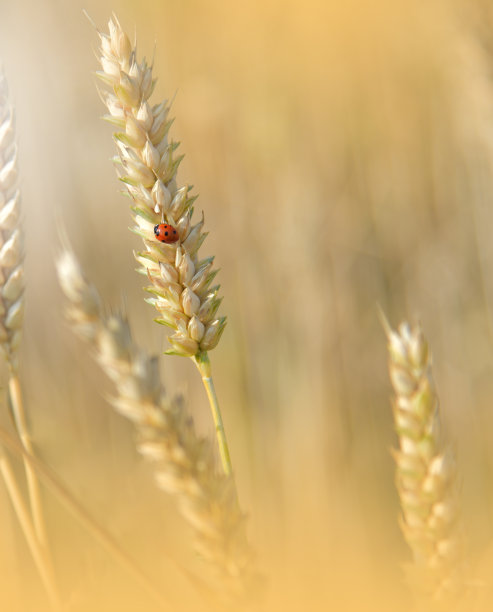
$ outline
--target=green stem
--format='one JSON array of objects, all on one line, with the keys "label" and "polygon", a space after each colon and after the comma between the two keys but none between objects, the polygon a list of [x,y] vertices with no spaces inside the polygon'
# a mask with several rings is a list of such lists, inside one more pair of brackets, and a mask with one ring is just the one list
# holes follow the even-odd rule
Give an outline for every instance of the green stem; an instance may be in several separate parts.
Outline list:
[{"label": "green stem", "polygon": [[228,445],[221,414],[212,378],[210,362],[207,352],[201,352],[192,358],[198,369],[201,375],[203,383],[207,393],[215,426],[216,433],[222,465],[224,471],[226,475],[232,475],[232,467]]}]

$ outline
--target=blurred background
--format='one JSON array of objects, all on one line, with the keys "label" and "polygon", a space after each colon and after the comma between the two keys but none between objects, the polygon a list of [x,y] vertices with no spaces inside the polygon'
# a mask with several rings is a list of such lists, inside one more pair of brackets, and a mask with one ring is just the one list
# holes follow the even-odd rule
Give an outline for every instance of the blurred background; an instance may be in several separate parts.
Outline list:
[{"label": "blurred background", "polygon": [[[114,10],[128,34],[137,33],[139,53],[153,60],[158,81],[153,100],[175,96],[172,135],[186,155],[179,172],[179,183],[194,183],[210,234],[200,252],[216,256],[229,326],[211,358],[243,507],[249,515],[249,532],[267,579],[263,610],[411,610],[414,603],[401,566],[412,559],[400,533],[391,449],[397,443],[392,425],[385,339],[377,314],[379,304],[395,327],[404,318],[421,321],[432,348],[445,434],[458,456],[463,516],[474,581],[467,609],[490,609],[493,528],[493,8],[487,0],[433,0],[426,2],[331,0],[236,2],[185,0],[1,1],[0,6],[0,53],[16,111],[26,240],[27,305],[21,374],[37,453],[97,519],[175,599],[175,609],[201,609],[186,591],[175,561],[200,568],[189,548],[190,537],[171,500],[154,489],[151,468],[136,454],[133,426],[112,411],[105,399],[112,391],[83,344],[73,337],[63,318],[63,300],[55,278],[54,258],[59,250],[58,228],[64,225],[87,274],[113,309],[124,305],[138,342],[152,352],[162,352],[169,345],[144,297],[132,253],[140,241],[127,230],[131,219],[110,159],[115,154],[110,127],[99,119],[104,110],[95,87],[97,35],[81,11],[84,7],[102,30]],[[73,610],[154,609],[144,594],[68,514],[48,490],[44,490],[48,527],[63,590]],[[0,572],[5,599],[26,610],[43,609],[44,595],[6,496],[0,489]],[[207,402],[196,370],[188,359],[162,357],[163,377],[170,392],[183,392],[201,433],[213,435]]]}]

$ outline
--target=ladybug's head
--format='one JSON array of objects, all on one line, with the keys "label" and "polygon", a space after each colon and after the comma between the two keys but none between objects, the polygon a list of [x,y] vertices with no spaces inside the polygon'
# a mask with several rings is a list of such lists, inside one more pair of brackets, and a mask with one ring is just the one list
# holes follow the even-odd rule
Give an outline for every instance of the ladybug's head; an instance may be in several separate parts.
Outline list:
[{"label": "ladybug's head", "polygon": [[154,226],[154,234],[157,236],[159,233],[159,224],[158,224]]}]

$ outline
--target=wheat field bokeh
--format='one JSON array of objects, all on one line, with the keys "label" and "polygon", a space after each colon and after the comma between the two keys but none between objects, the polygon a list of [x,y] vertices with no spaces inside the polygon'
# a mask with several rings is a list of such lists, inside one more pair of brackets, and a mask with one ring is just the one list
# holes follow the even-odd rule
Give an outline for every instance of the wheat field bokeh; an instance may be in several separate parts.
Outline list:
[{"label": "wheat field bokeh", "polygon": [[[111,162],[115,149],[95,85],[97,38],[82,9],[103,29],[113,10],[128,33],[136,32],[139,53],[154,61],[155,99],[174,97],[172,134],[185,156],[178,179],[194,184],[209,236],[203,250],[216,257],[228,326],[211,359],[232,454],[240,500],[249,518],[249,534],[265,578],[259,610],[413,610],[413,597],[402,567],[412,559],[399,528],[399,504],[390,449],[396,445],[391,411],[385,336],[377,313],[380,306],[394,326],[404,319],[420,320],[430,343],[445,435],[456,452],[471,580],[463,609],[488,610],[492,604],[493,522],[493,11],[485,0],[436,0],[427,3],[334,1],[226,3],[218,0],[65,2],[22,0],[0,4],[0,53],[16,114],[26,251],[26,321],[19,363],[35,451],[83,505],[167,593],[172,610],[201,610],[201,594],[190,590],[181,567],[201,568],[189,545],[189,534],[172,501],[154,487],[152,471],[136,452],[133,426],[111,410],[106,400],[112,390],[84,345],[74,338],[63,316],[63,301],[54,266],[63,226],[87,273],[112,309],[124,306],[138,343],[159,354],[169,347],[162,328],[153,323],[154,311],[146,303],[132,253],[140,241],[127,230],[131,219]],[[60,585],[71,610],[155,610],[155,604],[98,543],[69,515],[48,487],[43,486],[46,519]],[[4,490],[0,487],[0,609],[45,610],[47,602]],[[162,356],[162,376],[169,391],[182,392],[201,433],[213,435],[206,397],[189,360]],[[4,401],[0,423],[10,428],[8,406]]]}]

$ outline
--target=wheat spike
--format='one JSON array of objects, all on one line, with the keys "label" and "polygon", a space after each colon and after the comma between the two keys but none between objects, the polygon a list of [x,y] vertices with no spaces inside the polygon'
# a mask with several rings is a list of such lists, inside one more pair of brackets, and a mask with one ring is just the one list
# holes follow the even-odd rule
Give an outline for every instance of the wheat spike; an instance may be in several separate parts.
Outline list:
[{"label": "wheat spike", "polygon": [[4,74],[0,69],[0,288],[0,345],[11,367],[17,370],[17,350],[20,343],[24,309],[24,278],[22,236],[19,226],[20,210],[20,193],[17,187],[17,150],[15,138],[14,116],[8,101],[8,89]]},{"label": "wheat spike", "polygon": [[[213,257],[200,259],[198,252],[207,234],[203,232],[204,218],[192,225],[193,206],[196,196],[190,196],[191,186],[177,187],[176,174],[183,156],[175,154],[179,142],[168,141],[168,132],[172,122],[168,100],[151,107],[149,100],[155,84],[151,68],[144,58],[139,64],[136,52],[117,20],[113,18],[109,23],[109,34],[99,33],[101,42],[100,59],[102,69],[98,74],[106,86],[102,96],[109,112],[105,118],[118,128],[115,138],[118,148],[121,179],[133,201],[134,231],[142,237],[146,250],[135,254],[141,272],[149,278],[151,285],[148,290],[152,296],[147,301],[155,306],[160,314],[156,321],[173,329],[175,333],[168,338],[172,346],[168,353],[192,357],[215,348],[226,325],[226,318],[216,316],[221,300],[218,295],[219,285],[211,286],[217,272],[213,267]],[[175,228],[180,240],[170,244],[158,242],[154,233],[154,227],[164,221]]]},{"label": "wheat spike", "polygon": [[[33,454],[33,447],[28,429],[18,369],[18,348],[21,340],[24,310],[24,277],[22,231],[20,225],[20,193],[18,186],[17,151],[13,110],[9,104],[7,82],[2,70],[0,70],[0,345],[9,367],[8,382],[8,393],[12,417],[20,440],[27,453]],[[31,513],[29,515],[17,489],[11,479],[7,457],[2,456],[2,473],[22,529],[54,609],[58,609],[60,605],[49,548],[40,489],[36,474],[29,462],[24,459],[24,465]]]},{"label": "wheat spike", "polygon": [[67,315],[76,333],[86,339],[94,349],[97,361],[115,385],[116,393],[112,400],[113,407],[134,423],[138,436],[138,449],[142,455],[154,462],[156,479],[159,487],[176,497],[182,514],[194,531],[196,547],[204,559],[210,563],[221,580],[220,587],[235,595],[246,593],[246,587],[251,574],[251,552],[247,544],[245,529],[245,518],[237,504],[232,476],[217,474],[215,470],[213,448],[209,440],[199,438],[195,432],[192,419],[186,414],[181,398],[169,398],[160,382],[157,358],[149,356],[133,343],[128,322],[121,314],[105,315],[97,290],[85,280],[77,261],[71,252],[66,251],[58,258],[57,267],[60,284],[69,301]]},{"label": "wheat spike", "polygon": [[457,594],[463,586],[462,573],[462,538],[459,526],[459,513],[456,486],[457,480],[453,454],[444,448],[441,438],[438,398],[434,388],[431,367],[431,355],[420,325],[413,327],[403,322],[396,331],[387,328],[390,377],[395,394],[393,405],[394,422],[399,441],[399,448],[393,452],[396,464],[396,482],[401,504],[402,514],[401,527],[405,538],[413,553],[415,569],[411,571],[429,596],[436,600],[442,600],[452,593]]}]

